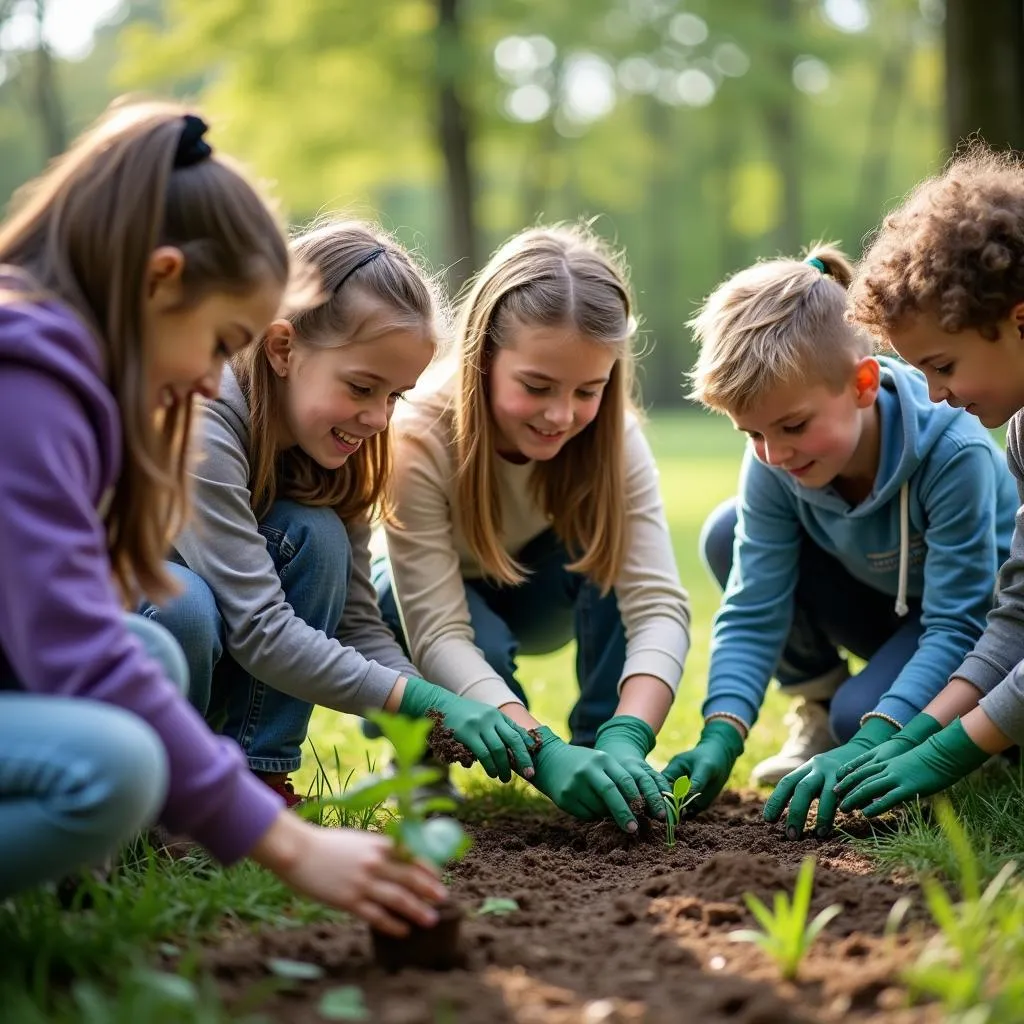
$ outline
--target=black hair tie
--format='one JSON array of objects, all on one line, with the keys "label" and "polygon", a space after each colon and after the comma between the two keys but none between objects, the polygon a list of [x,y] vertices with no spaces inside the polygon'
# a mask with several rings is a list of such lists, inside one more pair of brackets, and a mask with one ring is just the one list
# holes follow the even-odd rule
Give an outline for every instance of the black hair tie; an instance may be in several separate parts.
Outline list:
[{"label": "black hair tie", "polygon": [[213,151],[211,146],[203,138],[208,128],[207,124],[197,115],[187,114],[183,118],[184,124],[175,153],[173,167],[178,169],[192,166],[210,157]]},{"label": "black hair tie", "polygon": [[336,286],[333,292],[337,293],[350,277],[357,271],[385,253],[385,247],[377,246],[357,261],[342,277]]}]

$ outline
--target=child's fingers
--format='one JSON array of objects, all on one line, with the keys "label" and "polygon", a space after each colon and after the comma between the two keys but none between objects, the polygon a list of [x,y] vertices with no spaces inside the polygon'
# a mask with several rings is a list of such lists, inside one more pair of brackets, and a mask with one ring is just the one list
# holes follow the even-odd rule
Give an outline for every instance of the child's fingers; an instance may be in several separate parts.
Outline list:
[{"label": "child's fingers", "polygon": [[847,775],[833,787],[835,792],[840,796],[848,794],[864,781],[878,775],[884,771],[886,764],[885,760],[865,763]]},{"label": "child's fingers", "polygon": [[871,762],[873,763],[877,753],[877,750],[868,750],[857,757],[839,767],[836,773],[837,780],[843,779],[848,775]]},{"label": "child's fingers", "polygon": [[872,776],[858,786],[841,801],[840,808],[844,813],[860,808],[864,808],[870,803],[878,799],[895,787],[895,781],[886,773]]},{"label": "child's fingers", "polygon": [[386,913],[392,914],[407,921],[411,921],[423,927],[432,927],[438,920],[437,911],[427,902],[419,898],[404,885],[377,877],[371,883],[364,899],[372,902],[383,909]]},{"label": "child's fingers", "polygon": [[443,901],[448,895],[447,889],[439,880],[433,872],[433,866],[419,861],[411,864],[407,862],[388,859],[380,864],[375,872],[378,878],[404,887],[420,898],[435,903]]},{"label": "child's fingers", "polygon": [[500,723],[497,730],[503,744],[509,751],[520,773],[524,778],[529,779],[534,777],[535,771],[529,751],[529,746],[534,741],[522,727],[506,718],[504,722]]}]

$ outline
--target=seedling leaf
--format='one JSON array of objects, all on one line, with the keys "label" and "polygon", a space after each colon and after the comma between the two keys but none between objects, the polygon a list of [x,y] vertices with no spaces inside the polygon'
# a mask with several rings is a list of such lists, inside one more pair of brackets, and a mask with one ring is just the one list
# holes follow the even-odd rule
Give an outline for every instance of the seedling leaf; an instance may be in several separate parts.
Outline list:
[{"label": "seedling leaf", "polygon": [[413,821],[406,819],[399,823],[396,831],[400,841],[414,856],[428,861],[439,867],[451,860],[461,857],[472,843],[457,821],[447,818],[435,818],[425,821]]},{"label": "seedling leaf", "polygon": [[682,806],[691,787],[691,779],[687,776],[683,775],[678,777],[673,784],[672,793],[679,806]]},{"label": "seedling leaf", "polygon": [[395,759],[399,767],[412,768],[418,763],[426,747],[428,736],[434,724],[429,720],[409,718],[402,715],[395,715],[379,712],[373,712],[366,716],[379,727],[384,737],[391,742],[395,753]]},{"label": "seedling leaf", "polygon": [[487,897],[475,913],[479,916],[491,915],[498,916],[503,916],[519,910],[519,905],[516,899],[496,897]]},{"label": "seedling leaf", "polygon": [[307,981],[317,980],[322,977],[324,973],[323,968],[316,964],[281,958],[269,958],[266,963],[271,973],[278,977],[290,980]]},{"label": "seedling leaf", "polygon": [[318,1006],[318,1012],[320,1016],[328,1020],[355,1021],[362,1021],[369,1020],[369,1011],[365,1004],[361,990],[355,986],[341,986],[329,990],[323,995]]}]

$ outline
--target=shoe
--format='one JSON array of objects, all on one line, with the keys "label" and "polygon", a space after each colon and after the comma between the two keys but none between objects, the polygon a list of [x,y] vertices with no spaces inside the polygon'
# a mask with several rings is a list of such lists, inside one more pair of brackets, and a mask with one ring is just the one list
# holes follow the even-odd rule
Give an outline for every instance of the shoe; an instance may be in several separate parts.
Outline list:
[{"label": "shoe", "polygon": [[278,773],[254,771],[253,774],[284,799],[287,808],[293,808],[304,803],[304,798],[297,794],[288,774],[282,772]]},{"label": "shoe", "polygon": [[788,738],[778,753],[758,763],[751,772],[751,782],[755,785],[774,785],[790,772],[799,767],[812,757],[832,749],[836,746],[829,727],[829,712],[823,703],[798,697],[782,721],[789,726]]}]

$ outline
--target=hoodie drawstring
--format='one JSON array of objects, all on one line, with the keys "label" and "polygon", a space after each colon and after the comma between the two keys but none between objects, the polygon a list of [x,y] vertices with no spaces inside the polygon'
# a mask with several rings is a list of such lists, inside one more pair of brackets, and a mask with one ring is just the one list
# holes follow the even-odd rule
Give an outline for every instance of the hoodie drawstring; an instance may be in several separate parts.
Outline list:
[{"label": "hoodie drawstring", "polygon": [[895,606],[895,611],[898,616],[903,617],[907,615],[909,610],[907,598],[909,567],[909,483],[905,481],[902,485],[900,491],[900,542],[897,596]]}]

